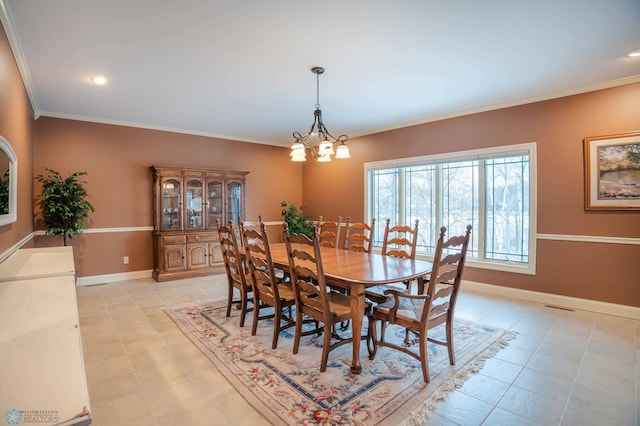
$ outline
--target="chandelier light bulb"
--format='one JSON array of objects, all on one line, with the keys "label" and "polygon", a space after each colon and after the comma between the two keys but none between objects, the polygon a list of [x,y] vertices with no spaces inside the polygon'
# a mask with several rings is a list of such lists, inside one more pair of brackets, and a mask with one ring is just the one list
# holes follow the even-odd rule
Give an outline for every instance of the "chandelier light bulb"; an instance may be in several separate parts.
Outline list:
[{"label": "chandelier light bulb", "polygon": [[330,162],[331,160],[331,158],[329,154],[320,154],[317,159],[317,162]]},{"label": "chandelier light bulb", "polygon": [[319,152],[318,150],[319,155],[333,155],[334,153],[333,145],[330,141],[326,140],[325,140],[320,143],[319,148]]},{"label": "chandelier light bulb", "polygon": [[338,159],[350,158],[350,152],[348,146],[343,143],[341,143],[337,148],[335,157]]}]

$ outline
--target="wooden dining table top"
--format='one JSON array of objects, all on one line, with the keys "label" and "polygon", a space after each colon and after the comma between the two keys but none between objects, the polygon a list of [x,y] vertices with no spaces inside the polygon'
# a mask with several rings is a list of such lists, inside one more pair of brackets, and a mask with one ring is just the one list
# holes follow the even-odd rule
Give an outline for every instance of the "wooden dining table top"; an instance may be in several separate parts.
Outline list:
[{"label": "wooden dining table top", "polygon": [[[348,286],[355,283],[362,284],[367,287],[416,279],[426,275],[432,270],[432,263],[428,261],[401,258],[374,253],[366,253],[326,247],[321,247],[321,258],[325,275],[331,284]],[[278,268],[285,268],[289,266],[285,243],[270,244],[270,249],[273,262]]]}]

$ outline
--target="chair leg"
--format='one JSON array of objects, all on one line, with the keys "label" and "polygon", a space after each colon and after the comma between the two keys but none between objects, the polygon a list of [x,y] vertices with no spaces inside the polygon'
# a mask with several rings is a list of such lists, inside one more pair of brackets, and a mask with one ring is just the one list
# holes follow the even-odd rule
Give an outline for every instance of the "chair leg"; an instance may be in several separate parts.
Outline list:
[{"label": "chair leg", "polygon": [[252,330],[251,335],[254,336],[256,335],[258,322],[259,318],[260,308],[260,303],[256,293],[256,296],[254,296],[254,307],[253,311]]},{"label": "chair leg", "polygon": [[328,359],[329,350],[331,342],[331,338],[332,334],[331,331],[331,327],[336,325],[329,325],[325,324],[324,329],[324,334],[323,349],[321,363],[320,371],[323,372],[326,370]]},{"label": "chair leg", "polygon": [[240,327],[244,327],[245,318],[247,310],[247,305],[248,301],[247,300],[247,296],[248,296],[246,292],[241,290],[240,292],[241,294],[241,310]]},{"label": "chair leg", "polygon": [[376,335],[376,330],[375,321],[371,318],[369,318],[368,332],[367,341],[367,348],[369,352],[369,359],[374,360],[377,352]]},{"label": "chair leg", "polygon": [[449,318],[447,322],[446,327],[447,345],[450,363],[451,365],[455,365],[454,339],[453,338],[453,323],[452,318]]},{"label": "chair leg", "polygon": [[234,288],[232,287],[234,286],[229,285],[228,295],[227,308],[226,313],[226,317],[229,317],[230,315],[232,305]]},{"label": "chair leg", "polygon": [[423,377],[425,382],[428,383],[430,382],[429,369],[428,361],[427,340],[427,336],[426,332],[421,332],[419,335],[419,346],[420,360],[422,368]]},{"label": "chair leg", "polygon": [[405,329],[405,336],[404,341],[405,345],[409,346],[411,344],[410,333],[409,329]]},{"label": "chair leg", "polygon": [[279,303],[276,303],[276,305],[274,308],[275,312],[274,313],[274,327],[272,343],[272,349],[276,349],[278,341],[280,330],[281,317],[282,313]]},{"label": "chair leg", "polygon": [[295,333],[293,349],[293,353],[296,354],[298,353],[300,339],[302,331],[302,320],[303,322],[302,314],[300,310],[296,309],[296,320]]}]

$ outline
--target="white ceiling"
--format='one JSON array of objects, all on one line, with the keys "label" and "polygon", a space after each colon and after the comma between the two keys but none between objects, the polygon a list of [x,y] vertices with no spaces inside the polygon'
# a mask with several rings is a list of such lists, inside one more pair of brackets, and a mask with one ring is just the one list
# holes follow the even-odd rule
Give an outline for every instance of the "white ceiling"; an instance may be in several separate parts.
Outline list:
[{"label": "white ceiling", "polygon": [[[163,129],[285,146],[292,143],[292,131],[306,132],[311,125],[316,101],[316,78],[309,69],[321,65],[327,70],[320,78],[320,100],[325,125],[334,136],[345,133],[351,137],[481,110],[545,99],[640,80],[640,59],[625,56],[640,46],[640,0],[359,0],[355,1],[255,0],[0,0],[0,13],[37,116],[51,116]],[[109,80],[105,86],[91,85],[90,78],[101,73]]]}]

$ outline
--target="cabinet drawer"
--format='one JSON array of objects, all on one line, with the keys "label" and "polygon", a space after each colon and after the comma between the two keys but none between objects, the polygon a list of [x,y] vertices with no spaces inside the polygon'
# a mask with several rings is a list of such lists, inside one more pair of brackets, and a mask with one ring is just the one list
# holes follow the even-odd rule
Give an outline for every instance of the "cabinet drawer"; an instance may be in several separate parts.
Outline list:
[{"label": "cabinet drawer", "polygon": [[174,244],[183,244],[187,241],[184,235],[175,235],[173,236],[164,236],[162,237],[162,241],[163,245]]},{"label": "cabinet drawer", "polygon": [[213,242],[218,241],[218,236],[213,234],[198,235],[194,234],[192,235],[187,235],[187,242],[190,243]]}]

